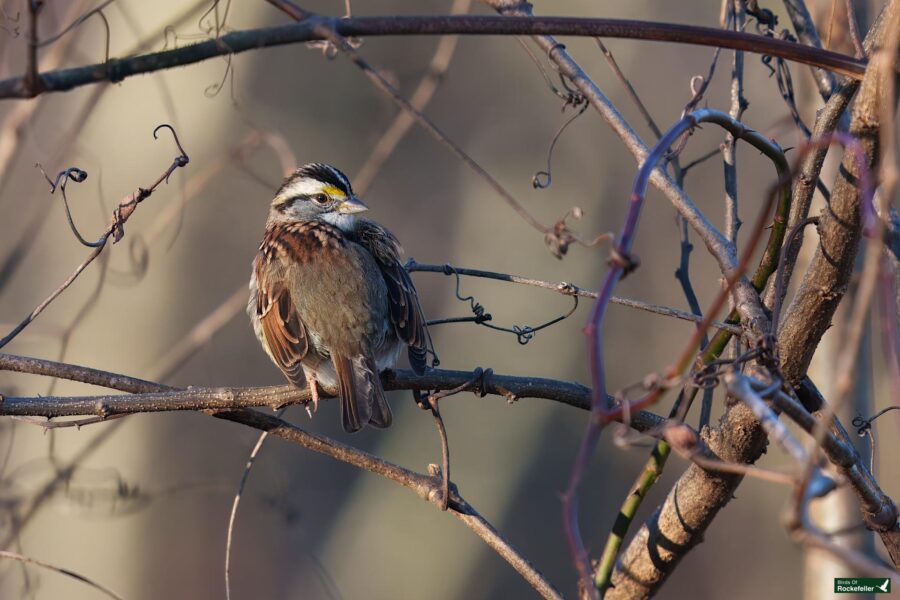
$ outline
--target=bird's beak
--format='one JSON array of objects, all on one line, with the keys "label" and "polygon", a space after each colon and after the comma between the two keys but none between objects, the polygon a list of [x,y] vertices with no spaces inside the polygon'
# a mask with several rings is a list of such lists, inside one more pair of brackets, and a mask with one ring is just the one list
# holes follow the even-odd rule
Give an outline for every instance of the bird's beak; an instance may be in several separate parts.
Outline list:
[{"label": "bird's beak", "polygon": [[350,214],[362,212],[368,210],[368,206],[355,196],[350,196],[337,206],[337,212],[344,214]]}]

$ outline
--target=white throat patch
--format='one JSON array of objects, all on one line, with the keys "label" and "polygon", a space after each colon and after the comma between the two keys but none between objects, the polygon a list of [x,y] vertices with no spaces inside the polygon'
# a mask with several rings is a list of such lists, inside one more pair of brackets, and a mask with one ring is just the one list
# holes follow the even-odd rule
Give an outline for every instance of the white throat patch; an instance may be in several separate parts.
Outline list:
[{"label": "white throat patch", "polygon": [[324,221],[348,233],[354,231],[356,227],[356,216],[349,214],[345,214],[334,212],[330,212],[321,215],[320,218]]}]

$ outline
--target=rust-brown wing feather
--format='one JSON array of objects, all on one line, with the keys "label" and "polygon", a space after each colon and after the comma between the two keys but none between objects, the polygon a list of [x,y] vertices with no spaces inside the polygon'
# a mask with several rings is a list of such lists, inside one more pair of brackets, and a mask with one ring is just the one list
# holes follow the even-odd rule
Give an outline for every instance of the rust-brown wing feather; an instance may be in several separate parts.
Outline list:
[{"label": "rust-brown wing feather", "polygon": [[391,232],[374,222],[360,219],[357,231],[358,240],[371,254],[376,260],[387,287],[391,322],[399,339],[408,345],[410,363],[414,371],[420,375],[424,372],[426,362],[428,338],[426,323],[414,285],[408,273],[400,261],[401,249],[399,242]]},{"label": "rust-brown wing feather", "polygon": [[310,348],[305,328],[293,305],[290,294],[281,281],[270,282],[258,271],[257,308],[266,344],[275,362],[291,382],[299,387],[303,387],[305,383],[302,361]]}]

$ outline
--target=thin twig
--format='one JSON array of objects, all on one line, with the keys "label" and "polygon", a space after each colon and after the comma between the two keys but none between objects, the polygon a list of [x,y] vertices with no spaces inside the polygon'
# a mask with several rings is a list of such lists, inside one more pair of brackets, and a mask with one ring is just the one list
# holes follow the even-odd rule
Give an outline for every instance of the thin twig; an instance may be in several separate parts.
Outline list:
[{"label": "thin twig", "polygon": [[[226,538],[224,569],[225,590],[226,600],[231,600],[230,568],[231,564],[231,552],[235,525],[237,513],[250,472],[259,453],[268,435],[267,431],[260,432],[260,434],[249,456],[241,477],[237,491],[234,497],[231,510],[229,516]],[[281,408],[275,414],[275,418],[281,418],[287,408]]]},{"label": "thin twig", "polygon": [[852,0],[845,0],[845,9],[848,22],[848,30],[855,52],[856,58],[866,58],[866,53],[860,39],[858,26],[855,13],[853,7]]},{"label": "thin twig", "polygon": [[[10,178],[10,166],[18,154],[17,150],[24,136],[25,127],[32,123],[32,119],[40,107],[42,102],[21,102],[14,105],[6,113],[0,126],[0,172],[0,193],[5,187],[6,183]],[[73,36],[65,41],[49,49],[40,59],[38,68],[41,72],[56,69],[67,56],[78,36]],[[80,13],[86,0],[77,0],[70,3],[67,12],[63,18],[69,19]]]},{"label": "thin twig", "polygon": [[0,550],[0,558],[4,558],[17,561],[26,564],[34,565],[52,571],[79,581],[93,588],[107,596],[116,600],[122,600],[122,597],[100,584],[83,575],[66,568],[58,566],[16,553],[3,550]]},{"label": "thin twig", "polygon": [[[175,135],[175,141],[181,154],[176,157],[172,163],[159,177],[156,181],[147,188],[140,188],[135,192],[121,201],[114,212],[109,225],[102,234],[89,254],[76,268],[68,278],[42,302],[9,333],[0,340],[0,348],[4,347],[24,329],[54,300],[71,285],[74,281],[100,254],[111,236],[114,243],[119,241],[124,235],[124,225],[140,203],[148,198],[177,168],[186,166],[189,160]],[[171,130],[174,136],[174,130],[168,125],[161,125],[154,130],[154,139],[159,129],[165,127]]]},{"label": "thin twig", "polygon": [[96,14],[100,15],[106,25],[107,33],[105,60],[109,60],[109,28],[108,23],[103,15],[102,10],[116,0],[104,0],[101,4],[93,8],[84,14],[80,16],[62,30],[56,34],[39,42],[37,47],[43,47],[52,44],[79,26],[92,16]]},{"label": "thin twig", "polygon": [[[725,141],[721,149],[724,166],[725,196],[725,234],[728,240],[736,246],[738,233],[741,224],[738,208],[737,183],[737,153],[736,140],[730,133],[726,133]],[[731,100],[729,115],[736,120],[740,121],[748,105],[747,101],[744,97],[744,58],[742,50],[735,50],[733,58],[731,76]],[[741,0],[724,0],[728,5],[731,25],[734,31],[743,31],[746,16],[744,4]]]},{"label": "thin twig", "polygon": [[27,62],[24,76],[22,80],[23,85],[28,94],[35,96],[43,92],[39,75],[37,51],[39,45],[38,32],[38,21],[40,13],[44,6],[44,0],[26,0],[29,17],[29,29],[27,53]]},{"label": "thin twig", "polygon": [[[25,125],[32,123],[32,118],[41,102],[17,102],[8,113],[0,128],[0,175],[11,171],[14,158],[24,155],[16,151],[24,135]],[[24,257],[37,238],[38,230],[50,220],[45,217],[49,204],[32,211],[32,216],[22,228],[20,236],[0,266],[0,289],[4,288],[23,261]],[[96,107],[100,105],[101,96],[111,87],[107,82],[93,88],[75,117],[71,120],[65,133],[55,143],[56,151],[54,155],[60,157],[66,154],[75,142]],[[41,60],[41,68],[45,71],[45,62],[53,68],[66,56],[71,44],[78,38],[77,34],[65,38],[45,52]],[[165,27],[160,27],[123,53],[129,55],[149,50],[164,32]],[[193,16],[207,4],[207,0],[198,0],[173,19],[167,27],[176,27]],[[71,20],[81,12],[84,2],[80,0],[70,3],[70,9],[64,20]],[[5,187],[13,178],[3,175],[0,179],[0,201]]]},{"label": "thin twig", "polygon": [[[384,131],[363,165],[353,179],[355,188],[363,197],[384,164],[415,122],[415,118],[405,110],[401,110],[387,129]],[[457,48],[459,37],[454,35],[442,37],[423,76],[409,100],[410,105],[421,112],[427,107],[445,77]],[[469,12],[472,0],[455,0],[450,10],[450,14],[464,14]]]},{"label": "thin twig", "polygon": [[439,402],[440,398],[462,390],[467,385],[439,393],[429,395],[427,399],[434,421],[436,429],[438,433],[441,450],[441,465],[440,469],[430,469],[430,475],[440,477],[442,482],[441,489],[441,500],[440,509],[444,511],[448,510],[450,498],[450,486],[451,482],[449,441],[444,421],[440,413]]},{"label": "thin twig", "polygon": [[630,81],[622,71],[613,55],[600,38],[595,38],[595,42],[603,54],[608,64],[613,72],[622,84],[633,103],[638,109],[646,123],[657,139],[662,138],[662,132],[643,102],[638,95]]},{"label": "thin twig", "polygon": [[[562,74],[568,78],[577,90],[587,98],[595,109],[620,138],[630,153],[643,165],[647,159],[648,148],[607,97],[566,50],[565,46],[549,35],[539,35],[534,39]],[[692,227],[714,257],[723,273],[729,273],[735,267],[735,250],[723,235],[697,207],[680,186],[665,174],[662,168],[656,167],[651,176],[651,182],[669,199],[680,214]],[[743,280],[738,282],[736,292],[740,298],[739,307],[750,312],[741,315],[750,323],[765,318],[756,308],[756,298],[759,293]],[[533,17],[529,4],[500,0],[486,0],[490,5],[508,18],[521,17]],[[758,142],[771,143],[761,136]],[[777,262],[777,252],[773,259]]]},{"label": "thin twig", "polygon": [[[598,297],[597,292],[586,290],[570,283],[564,282],[549,282],[520,276],[482,270],[450,266],[451,272],[459,275],[484,278],[537,287],[554,291],[564,295],[576,295],[582,297],[594,299]],[[652,313],[697,323],[703,320],[700,316],[673,308],[621,297],[613,296],[609,299],[612,303]],[[436,265],[419,263],[411,259],[407,264],[407,271],[415,272],[447,273],[447,265]],[[734,325],[719,321],[712,321],[712,327],[729,331],[735,334],[741,334],[740,326]]]}]

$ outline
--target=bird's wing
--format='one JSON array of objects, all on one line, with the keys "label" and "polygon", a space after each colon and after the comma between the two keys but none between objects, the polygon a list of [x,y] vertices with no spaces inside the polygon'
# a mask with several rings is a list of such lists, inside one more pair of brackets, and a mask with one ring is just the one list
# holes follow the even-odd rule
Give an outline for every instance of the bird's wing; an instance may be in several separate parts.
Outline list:
[{"label": "bird's wing", "polygon": [[299,387],[303,387],[305,380],[301,362],[309,350],[309,344],[304,325],[294,307],[290,293],[282,279],[270,277],[265,267],[265,258],[256,262],[257,288],[257,310],[266,344],[273,359],[289,380]]},{"label": "bird's wing", "polygon": [[374,222],[360,219],[357,229],[357,241],[366,248],[376,260],[387,287],[390,318],[398,338],[409,346],[409,357],[412,368],[417,374],[422,374],[425,370],[428,341],[428,334],[425,320],[414,285],[408,273],[400,261],[401,249],[399,242],[391,232]]}]

